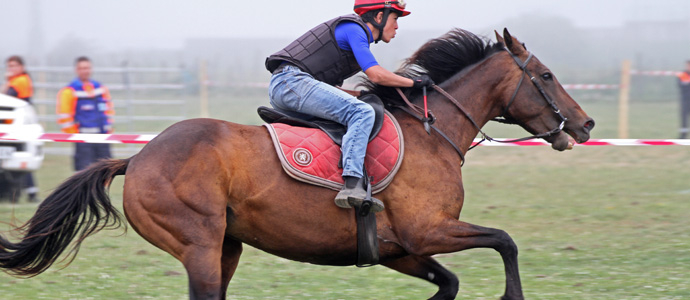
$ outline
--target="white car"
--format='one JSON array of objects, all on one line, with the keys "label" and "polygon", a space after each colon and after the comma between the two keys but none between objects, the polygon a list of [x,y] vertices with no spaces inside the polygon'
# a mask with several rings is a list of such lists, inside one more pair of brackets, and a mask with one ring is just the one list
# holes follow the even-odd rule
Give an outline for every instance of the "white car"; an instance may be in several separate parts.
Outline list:
[{"label": "white car", "polygon": [[[14,199],[18,198],[18,192],[21,186],[22,178],[26,172],[37,171],[41,166],[44,158],[43,147],[43,142],[33,141],[26,141],[4,140],[0,136],[0,198],[7,197]],[[44,132],[43,127],[39,124],[35,110],[30,104],[23,100],[9,96],[0,94],[0,133],[10,134],[13,136],[35,136]]]}]

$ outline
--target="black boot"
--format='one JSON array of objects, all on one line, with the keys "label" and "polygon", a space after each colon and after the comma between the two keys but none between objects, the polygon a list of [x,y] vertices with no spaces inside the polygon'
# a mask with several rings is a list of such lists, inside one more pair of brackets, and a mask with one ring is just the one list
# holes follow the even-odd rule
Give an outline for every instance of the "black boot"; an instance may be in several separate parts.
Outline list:
[{"label": "black boot", "polygon": [[[344,176],[343,178],[345,182],[343,189],[338,193],[335,199],[335,203],[338,207],[345,208],[351,208],[354,206],[360,206],[364,201],[367,195],[367,193],[364,187],[364,182],[363,178],[360,178],[348,176]],[[376,212],[381,212],[384,208],[384,204],[379,200],[372,197],[372,206],[371,211]]]}]

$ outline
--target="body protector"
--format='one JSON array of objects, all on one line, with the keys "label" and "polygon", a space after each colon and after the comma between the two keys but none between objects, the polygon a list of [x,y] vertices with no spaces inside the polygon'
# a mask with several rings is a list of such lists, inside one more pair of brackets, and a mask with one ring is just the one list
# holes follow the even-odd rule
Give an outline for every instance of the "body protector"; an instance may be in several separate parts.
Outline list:
[{"label": "body protector", "polygon": [[361,69],[354,55],[351,51],[345,51],[338,46],[335,36],[335,29],[340,23],[345,21],[357,23],[366,31],[368,36],[369,29],[359,16],[353,14],[338,17],[317,26],[306,33],[283,49],[272,55],[267,58],[265,64],[268,71],[273,72],[285,62],[293,64],[316,79],[331,85],[338,86],[342,85],[343,81],[360,71]]}]

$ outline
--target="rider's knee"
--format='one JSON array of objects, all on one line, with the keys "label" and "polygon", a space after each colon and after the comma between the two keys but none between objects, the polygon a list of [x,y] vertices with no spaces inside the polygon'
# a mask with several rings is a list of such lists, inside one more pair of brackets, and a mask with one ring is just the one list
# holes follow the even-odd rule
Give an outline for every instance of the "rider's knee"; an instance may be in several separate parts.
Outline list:
[{"label": "rider's knee", "polygon": [[362,105],[360,105],[359,110],[361,117],[362,118],[373,123],[375,119],[375,111],[373,107],[370,105],[365,103]]}]

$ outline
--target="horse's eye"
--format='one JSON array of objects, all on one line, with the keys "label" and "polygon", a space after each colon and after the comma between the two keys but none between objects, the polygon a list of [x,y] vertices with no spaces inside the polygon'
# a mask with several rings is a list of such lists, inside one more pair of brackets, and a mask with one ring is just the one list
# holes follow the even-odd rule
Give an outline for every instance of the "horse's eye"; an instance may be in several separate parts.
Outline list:
[{"label": "horse's eye", "polygon": [[550,81],[553,80],[553,75],[551,73],[547,72],[547,73],[542,74],[542,79],[546,81]]}]

